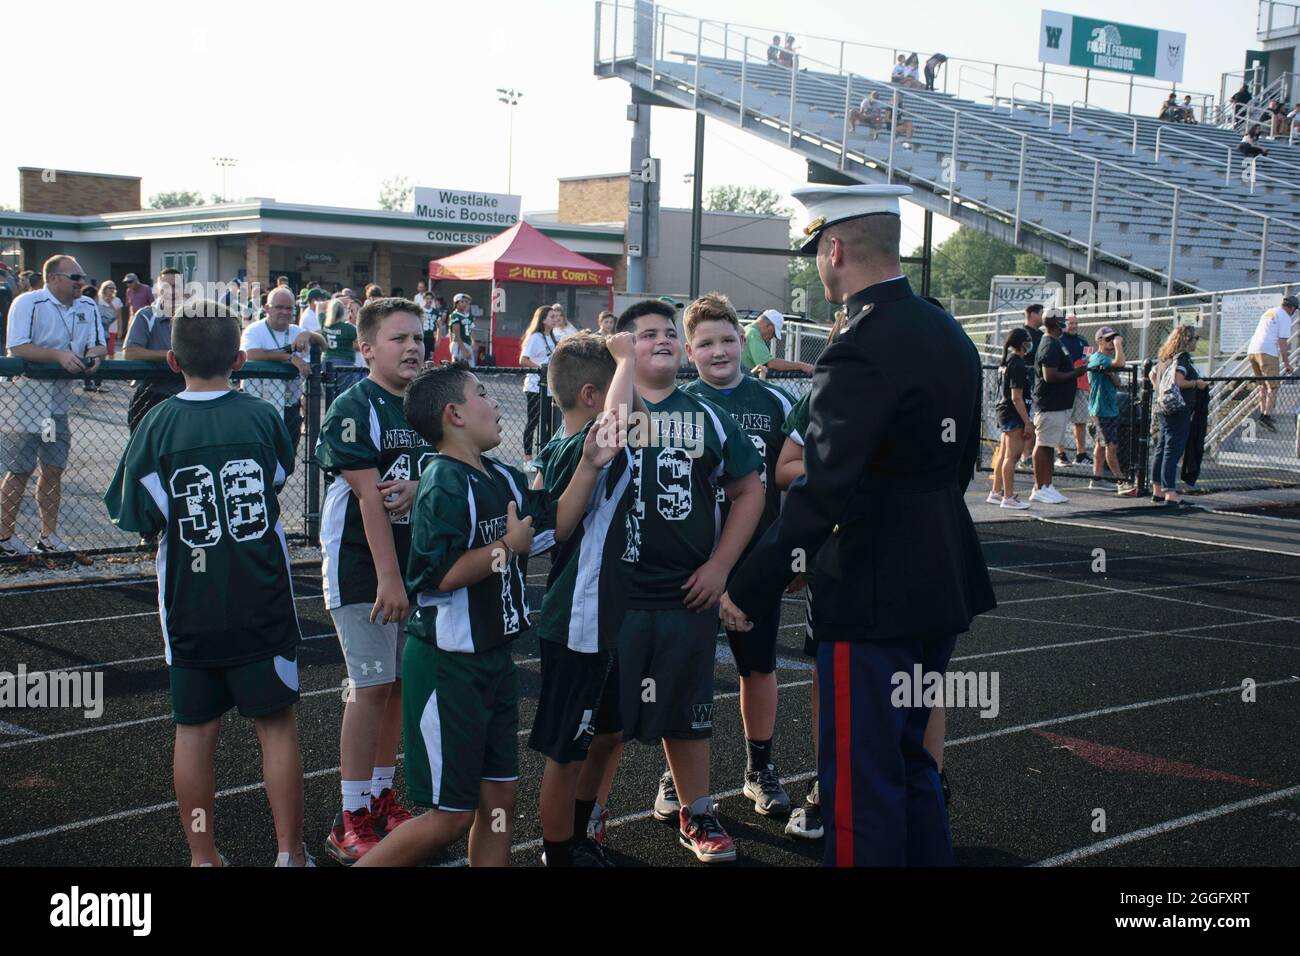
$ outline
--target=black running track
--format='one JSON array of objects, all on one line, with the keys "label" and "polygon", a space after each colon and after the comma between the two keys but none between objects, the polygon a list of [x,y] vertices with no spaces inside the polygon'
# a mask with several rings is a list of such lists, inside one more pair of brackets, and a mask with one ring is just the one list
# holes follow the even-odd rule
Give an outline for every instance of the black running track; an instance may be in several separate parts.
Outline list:
[{"label": "black running track", "polygon": [[[1194,541],[1184,516],[1151,514],[1136,534],[1118,532],[1124,514],[1069,524],[1017,520],[979,526],[1000,604],[959,641],[951,670],[997,673],[1000,698],[996,717],[968,708],[948,711],[946,765],[954,796],[952,822],[957,861],[963,865],[1293,865],[1300,820],[1300,556],[1231,547],[1222,533]],[[86,668],[105,672],[105,711],[95,720],[71,710],[0,710],[0,865],[186,865],[188,857],[173,798],[168,684],[151,581],[0,593],[0,670]],[[295,582],[304,634],[299,719],[305,770],[307,843],[322,865],[331,865],[322,845],[339,800],[337,758],[343,665],[316,576],[302,571]],[[744,766],[737,677],[723,640],[718,654],[712,787],[743,866],[811,866],[820,863],[820,844],[798,843],[783,833],[784,821],[759,817],[739,794]],[[268,865],[276,852],[270,813],[260,786],[260,759],[251,723],[228,716],[218,750],[217,838],[221,851],[237,865]],[[663,756],[651,747],[628,745],[610,799],[614,859],[625,865],[700,866],[650,815]],[[780,699],[775,758],[794,800],[801,799],[814,769],[810,738],[810,667],[802,652],[802,604],[789,601],[780,634]],[[538,865],[540,837],[536,807],[541,761],[521,739],[521,774],[514,836],[516,865]],[[530,727],[539,685],[536,640],[526,638],[514,648],[521,670],[521,731]],[[529,576],[539,592],[547,566],[539,560]],[[463,844],[435,864],[463,864]]]}]

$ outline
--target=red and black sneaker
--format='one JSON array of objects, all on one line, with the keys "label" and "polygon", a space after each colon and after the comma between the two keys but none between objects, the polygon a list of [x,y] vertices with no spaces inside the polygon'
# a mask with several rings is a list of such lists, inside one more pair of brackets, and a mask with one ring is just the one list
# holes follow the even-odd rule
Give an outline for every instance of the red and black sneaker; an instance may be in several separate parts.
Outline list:
[{"label": "red and black sneaker", "polygon": [[371,849],[378,844],[380,838],[375,828],[375,820],[367,808],[362,808],[355,811],[341,811],[337,816],[333,827],[326,841],[327,852],[343,865],[350,865],[360,859]]},{"label": "red and black sneaker", "polygon": [[691,815],[688,807],[682,807],[679,813],[679,841],[682,846],[692,851],[699,861],[706,863],[729,862],[736,860],[736,853],[733,841],[723,828],[712,810],[708,813]]},{"label": "red and black sneaker", "polygon": [[412,815],[409,810],[399,803],[392,788],[385,788],[378,796],[372,795],[370,805],[370,815],[375,821],[375,827],[380,838],[392,832],[400,825],[412,819]]},{"label": "red and black sneaker", "polygon": [[588,824],[587,837],[603,850],[607,848],[607,832],[609,821],[609,813],[607,808],[602,808],[593,807],[592,814]]}]

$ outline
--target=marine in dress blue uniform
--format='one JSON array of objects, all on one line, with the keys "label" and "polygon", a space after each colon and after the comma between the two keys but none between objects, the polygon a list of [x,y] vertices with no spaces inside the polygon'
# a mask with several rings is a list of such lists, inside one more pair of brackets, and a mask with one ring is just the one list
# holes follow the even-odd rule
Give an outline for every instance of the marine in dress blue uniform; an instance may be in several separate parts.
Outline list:
[{"label": "marine in dress blue uniform", "polygon": [[894,705],[896,674],[944,673],[956,641],[975,616],[996,606],[984,559],[963,496],[977,461],[981,362],[972,341],[938,303],[914,294],[897,261],[898,198],[911,190],[897,186],[817,187],[793,192],[813,217],[802,252],[816,255],[829,300],[844,303],[850,317],[844,332],[823,353],[814,371],[803,475],[789,488],[781,515],[734,574],[722,607],[723,619],[759,609],[806,564],[818,590],[813,624],[819,643],[820,738],[818,772],[826,831],[824,863],[832,866],[951,865],[951,837],[936,763],[922,745],[930,707]]}]

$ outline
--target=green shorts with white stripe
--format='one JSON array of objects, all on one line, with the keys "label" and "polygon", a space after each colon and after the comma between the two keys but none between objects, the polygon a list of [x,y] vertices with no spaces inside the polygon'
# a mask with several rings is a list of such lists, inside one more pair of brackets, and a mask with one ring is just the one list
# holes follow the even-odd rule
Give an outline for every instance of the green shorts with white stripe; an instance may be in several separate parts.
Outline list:
[{"label": "green shorts with white stripe", "polygon": [[415,637],[406,642],[402,664],[402,687],[407,793],[414,804],[454,812],[475,811],[479,805],[481,781],[510,781],[518,779],[518,673],[507,644],[482,653],[448,652]]}]

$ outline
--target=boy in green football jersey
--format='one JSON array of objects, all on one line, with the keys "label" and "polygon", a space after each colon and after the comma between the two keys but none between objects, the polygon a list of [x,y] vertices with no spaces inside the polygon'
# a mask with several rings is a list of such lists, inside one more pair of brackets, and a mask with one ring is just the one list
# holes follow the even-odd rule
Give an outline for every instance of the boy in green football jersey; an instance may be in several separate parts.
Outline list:
[{"label": "boy in green football jersey", "polygon": [[[636,388],[648,409],[648,415],[630,414],[627,440],[633,450],[630,504],[625,517],[624,551],[620,558],[626,608],[617,639],[624,738],[663,744],[671,772],[664,774],[655,808],[656,819],[677,821],[679,842],[705,863],[735,860],[735,845],[719,823],[709,793],[709,764],[719,600],[731,570],[752,537],[765,505],[759,473],[764,463],[747,436],[721,407],[675,387],[682,356],[673,306],[660,300],[642,300],[620,314],[616,331],[635,334]],[[725,523],[719,521],[715,489],[720,484],[731,504]]]},{"label": "boy in green football jersey", "polygon": [[[699,378],[683,386],[684,390],[707,399],[726,410],[762,456],[764,464],[760,477],[764,490],[764,510],[746,552],[778,517],[783,497],[774,477],[777,460],[784,441],[782,426],[795,401],[781,389],[744,372],[740,359],[742,335],[737,314],[726,296],[713,291],[698,298],[686,308],[683,318],[687,357],[695,364]],[[773,761],[773,740],[777,709],[776,648],[780,618],[779,596],[753,617],[754,629],[746,632],[726,632],[740,678],[740,707],[747,748],[747,762],[742,791],[759,814],[783,816],[790,812],[790,802]],[[720,493],[719,505],[725,517],[728,505]]]},{"label": "boy in green football jersey", "polygon": [[356,863],[360,866],[414,865],[468,832],[470,866],[508,866],[518,766],[517,672],[509,648],[531,625],[525,587],[527,558],[567,539],[581,520],[601,468],[618,453],[617,429],[591,429],[584,442],[581,464],[558,502],[545,492],[529,490],[523,473],[484,455],[502,440],[498,406],[475,375],[461,365],[451,365],[421,372],[408,386],[404,406],[408,422],[438,452],[424,467],[413,509],[406,583],[418,606],[407,627],[408,642],[403,659],[403,695],[407,788],[413,802],[433,809],[396,829]]},{"label": "boy in green football jersey", "polygon": [[396,756],[402,730],[401,671],[403,628],[409,607],[403,574],[410,544],[410,514],[421,471],[436,452],[407,422],[402,405],[407,384],[421,371],[424,357],[422,315],[413,301],[387,297],[368,300],[359,313],[358,341],[370,375],[338,396],[327,411],[315,451],[317,461],[330,479],[321,513],[323,596],[338,633],[349,677],[340,737],[342,805],[325,843],[330,854],[347,866],[363,856],[386,834],[412,818],[393,791]]},{"label": "boy in green football jersey", "polygon": [[[215,302],[196,300],[186,303],[173,318],[168,366],[185,377],[186,389],[151,410],[136,428],[105,497],[106,508],[118,528],[159,537],[157,560],[161,623],[175,723],[174,786],[193,866],[226,866],[214,842],[215,751],[222,714],[234,707],[253,720],[262,749],[266,791],[273,813],[278,847],[277,866],[313,865],[303,843],[303,778],[294,705],[299,698],[296,649],[301,637],[293,600],[288,552],[276,493],[294,467],[293,443],[278,409],[260,399],[231,390],[228,376],[243,365],[238,318]],[[228,590],[237,584],[238,599],[230,600]]]},{"label": "boy in green football jersey", "polygon": [[[545,864],[549,867],[610,865],[599,842],[588,839],[588,824],[602,791],[606,795],[622,749],[622,721],[619,713],[617,656],[613,648],[621,609],[616,562],[622,551],[623,508],[630,474],[626,449],[603,470],[582,522],[571,537],[555,549],[539,622],[542,686],[528,746],[546,757],[539,798]],[[605,337],[582,332],[561,342],[548,362],[548,386],[564,414],[564,429],[538,454],[538,483],[557,499],[569,485],[581,460],[583,444],[603,407],[609,414],[626,416],[634,404],[635,349],[629,333]]]}]

